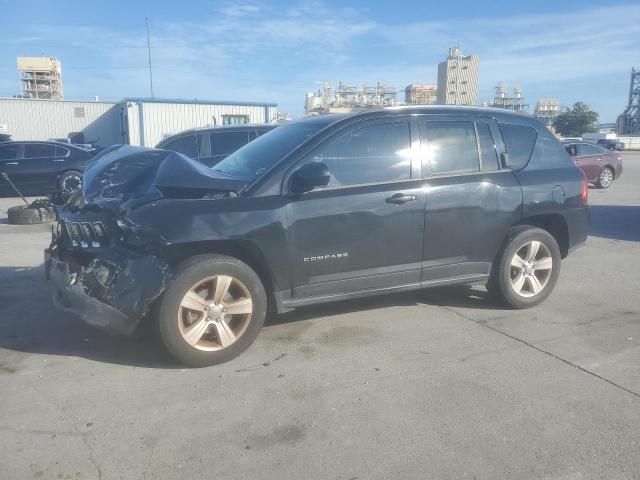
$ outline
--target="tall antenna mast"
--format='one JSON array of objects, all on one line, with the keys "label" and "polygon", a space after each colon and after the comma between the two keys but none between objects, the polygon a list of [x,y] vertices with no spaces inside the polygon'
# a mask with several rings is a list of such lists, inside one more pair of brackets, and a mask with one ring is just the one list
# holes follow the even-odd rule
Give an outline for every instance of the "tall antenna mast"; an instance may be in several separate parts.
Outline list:
[{"label": "tall antenna mast", "polygon": [[150,86],[151,98],[154,98],[153,83],[152,69],[151,56],[150,35],[149,30],[149,25],[148,16],[145,16],[146,26],[147,38],[148,60],[149,74]]}]

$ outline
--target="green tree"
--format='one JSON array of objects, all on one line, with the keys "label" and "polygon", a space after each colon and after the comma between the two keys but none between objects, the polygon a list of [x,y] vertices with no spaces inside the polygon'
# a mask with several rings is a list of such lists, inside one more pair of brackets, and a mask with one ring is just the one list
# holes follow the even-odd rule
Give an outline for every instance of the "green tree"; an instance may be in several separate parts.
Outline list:
[{"label": "green tree", "polygon": [[553,122],[553,126],[557,132],[564,137],[581,137],[583,133],[589,133],[597,131],[599,113],[592,111],[588,105],[582,102],[576,102],[571,109],[567,109],[556,117]]}]

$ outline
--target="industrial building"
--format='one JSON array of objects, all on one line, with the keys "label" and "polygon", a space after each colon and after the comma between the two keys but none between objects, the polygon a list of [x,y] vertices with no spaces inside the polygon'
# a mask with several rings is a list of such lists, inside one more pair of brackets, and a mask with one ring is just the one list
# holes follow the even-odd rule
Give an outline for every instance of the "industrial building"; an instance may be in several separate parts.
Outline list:
[{"label": "industrial building", "polygon": [[0,121],[14,140],[45,140],[51,138],[66,138],[72,133],[79,143],[93,143],[104,146],[123,143],[142,146],[154,146],[165,137],[190,128],[232,124],[277,122],[278,116],[277,105],[272,103],[167,99],[128,98],[118,102],[91,102],[0,98]]},{"label": "industrial building", "polygon": [[62,82],[62,70],[60,60],[55,57],[17,57],[17,65],[20,81],[22,98],[62,100],[64,98]]},{"label": "industrial building", "polygon": [[547,127],[551,127],[555,118],[561,113],[561,109],[560,100],[553,98],[541,98],[536,102],[534,110],[534,116],[541,120]]},{"label": "industrial building", "polygon": [[408,85],[405,89],[405,103],[410,104],[429,105],[433,105],[437,103],[437,85],[435,84],[416,83]]},{"label": "industrial building", "polygon": [[361,88],[345,83],[340,82],[338,88],[334,91],[329,82],[321,82],[322,88],[315,92],[308,92],[305,101],[305,116],[335,113],[345,113],[375,107],[393,106],[397,104],[397,90],[387,85],[378,83],[374,86],[363,85]]},{"label": "industrial building", "polygon": [[464,56],[458,47],[452,47],[446,60],[438,64],[437,104],[469,105],[477,105],[479,59],[478,55]]},{"label": "industrial building", "polygon": [[487,102],[483,105],[491,107],[517,111],[527,111],[529,107],[522,95],[522,92],[518,84],[515,84],[512,93],[510,93],[507,86],[503,84],[498,84],[495,88],[496,94],[491,102]]},{"label": "industrial building", "polygon": [[640,135],[640,71],[632,67],[628,101],[626,109],[618,119],[618,130],[619,134],[628,135]]}]

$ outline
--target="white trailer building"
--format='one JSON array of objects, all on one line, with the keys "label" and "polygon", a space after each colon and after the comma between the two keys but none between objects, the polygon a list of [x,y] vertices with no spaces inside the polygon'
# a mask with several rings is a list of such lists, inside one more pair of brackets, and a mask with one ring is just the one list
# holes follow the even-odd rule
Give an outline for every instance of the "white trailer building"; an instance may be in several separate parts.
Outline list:
[{"label": "white trailer building", "polygon": [[75,133],[79,143],[95,143],[103,146],[122,143],[154,147],[162,138],[190,128],[245,123],[276,123],[278,114],[277,105],[273,103],[166,99],[128,98],[118,102],[89,102],[0,98],[0,124],[6,125],[8,132],[14,140],[45,140],[51,138],[64,138]]}]

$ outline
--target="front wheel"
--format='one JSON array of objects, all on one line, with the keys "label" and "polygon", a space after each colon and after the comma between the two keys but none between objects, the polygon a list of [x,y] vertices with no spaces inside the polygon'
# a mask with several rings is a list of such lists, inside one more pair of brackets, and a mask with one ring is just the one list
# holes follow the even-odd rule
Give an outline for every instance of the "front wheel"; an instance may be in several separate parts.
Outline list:
[{"label": "front wheel", "polygon": [[250,346],[257,336],[265,320],[267,307],[266,293],[258,275],[247,265],[236,258],[219,255],[204,255],[191,258],[179,267],[176,279],[164,293],[156,310],[156,314],[161,340],[171,355],[183,364],[194,367],[208,366],[225,362],[234,358]]},{"label": "front wheel", "polygon": [[598,179],[596,186],[601,189],[605,189],[609,187],[612,183],[614,178],[614,173],[608,166],[602,169]]},{"label": "front wheel", "polygon": [[561,256],[557,241],[546,231],[537,227],[521,226],[513,229],[508,236],[504,249],[493,267],[492,277],[489,282],[491,286],[490,292],[513,308],[527,308],[538,304],[548,297],[556,285],[560,273]]}]

